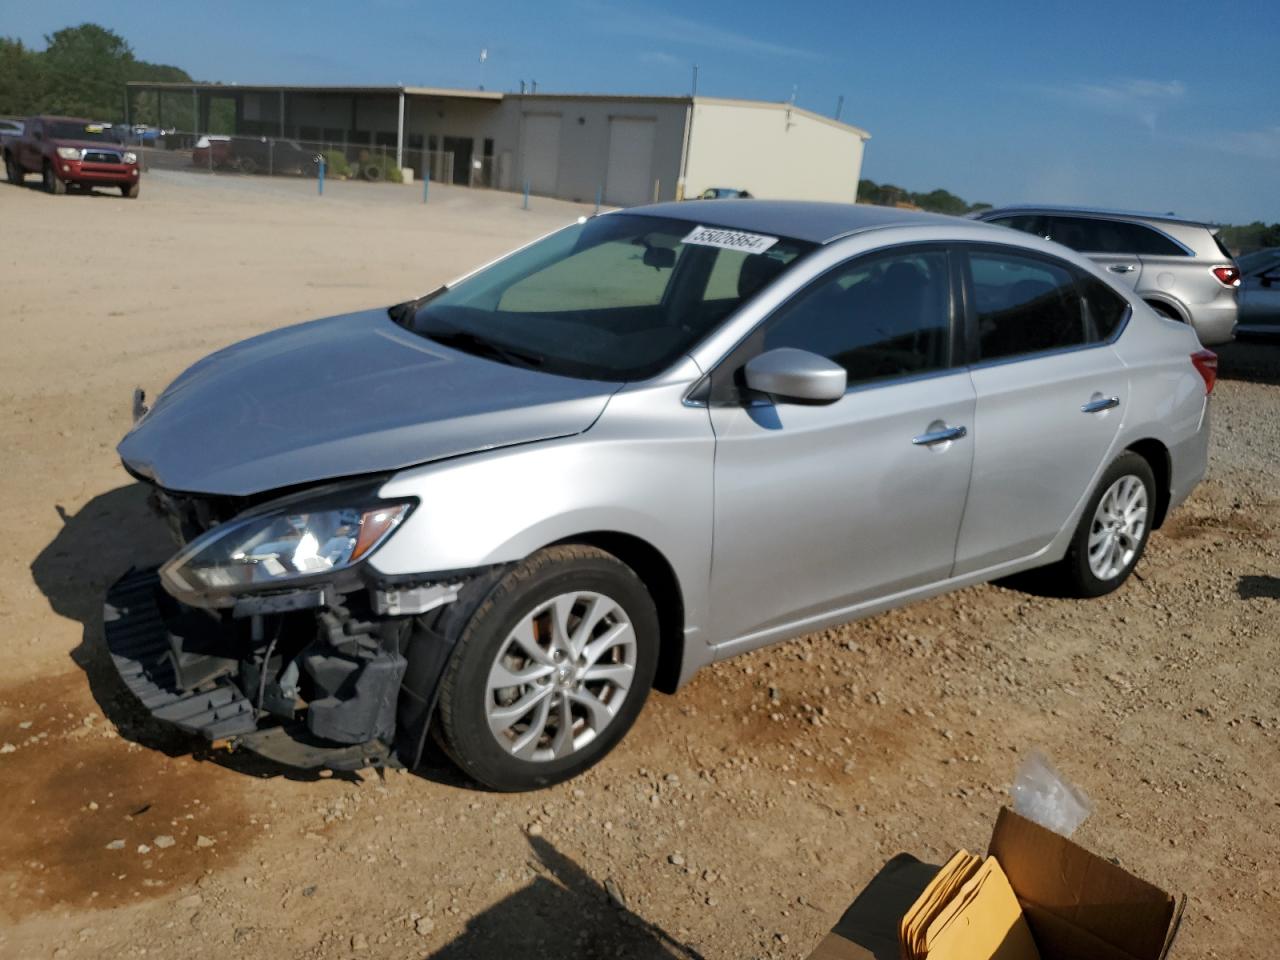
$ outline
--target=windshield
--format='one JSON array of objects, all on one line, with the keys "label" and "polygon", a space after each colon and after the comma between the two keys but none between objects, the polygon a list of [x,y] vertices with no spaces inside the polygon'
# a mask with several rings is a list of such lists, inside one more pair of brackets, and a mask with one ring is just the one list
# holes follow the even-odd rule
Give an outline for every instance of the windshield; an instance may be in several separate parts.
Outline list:
[{"label": "windshield", "polygon": [[99,141],[111,143],[119,143],[119,138],[113,131],[111,127],[103,124],[65,121],[45,122],[45,129],[47,138],[52,139],[91,141]]},{"label": "windshield", "polygon": [[743,302],[780,274],[815,244],[728,230],[709,230],[687,221],[628,214],[609,214],[570,226],[433,296],[406,322],[415,332],[443,343],[504,362],[573,377],[621,382],[649,378],[667,367],[720,324]]}]

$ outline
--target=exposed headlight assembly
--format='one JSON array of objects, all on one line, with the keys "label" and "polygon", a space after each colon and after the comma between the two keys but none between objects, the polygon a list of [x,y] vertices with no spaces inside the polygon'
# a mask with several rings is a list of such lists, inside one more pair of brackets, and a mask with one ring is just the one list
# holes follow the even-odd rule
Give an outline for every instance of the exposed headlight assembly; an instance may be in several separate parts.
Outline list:
[{"label": "exposed headlight assembly", "polygon": [[389,537],[413,507],[411,502],[379,502],[346,506],[316,506],[300,502],[296,506],[282,507],[227,522],[196,538],[161,568],[161,577],[169,593],[186,602],[209,607],[233,606],[238,594],[286,587],[349,568],[372,553]]},{"label": "exposed headlight assembly", "polygon": [[73,147],[58,147],[56,151],[59,158],[71,160],[80,160],[82,156],[81,149]]},{"label": "exposed headlight assembly", "polygon": [[135,164],[137,161],[137,155],[133,152],[124,152],[122,159],[123,164]]}]

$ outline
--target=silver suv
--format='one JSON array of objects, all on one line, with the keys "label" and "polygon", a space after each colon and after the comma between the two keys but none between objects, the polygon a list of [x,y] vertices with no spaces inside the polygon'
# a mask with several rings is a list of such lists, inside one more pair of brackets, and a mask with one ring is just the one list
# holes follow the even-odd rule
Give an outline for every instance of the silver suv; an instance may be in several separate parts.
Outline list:
[{"label": "silver suv", "polygon": [[1048,206],[1017,206],[986,210],[977,218],[1043,237],[1085,254],[1131,288],[1159,314],[1191,324],[1204,345],[1210,346],[1233,341],[1237,321],[1240,272],[1214,226],[1176,216]]}]

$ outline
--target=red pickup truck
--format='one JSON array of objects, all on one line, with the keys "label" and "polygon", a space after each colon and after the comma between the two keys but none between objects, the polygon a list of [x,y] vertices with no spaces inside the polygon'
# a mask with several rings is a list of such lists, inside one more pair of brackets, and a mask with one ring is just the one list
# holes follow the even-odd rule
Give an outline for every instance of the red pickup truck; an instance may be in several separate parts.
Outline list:
[{"label": "red pickup truck", "polygon": [[54,194],[65,193],[69,184],[85,189],[99,186],[119,188],[124,197],[136,198],[139,192],[140,171],[135,153],[126,149],[109,125],[78,118],[44,116],[27,118],[22,134],[3,138],[2,144],[6,174],[10,183],[21,184],[28,173],[41,173],[45,191]]}]

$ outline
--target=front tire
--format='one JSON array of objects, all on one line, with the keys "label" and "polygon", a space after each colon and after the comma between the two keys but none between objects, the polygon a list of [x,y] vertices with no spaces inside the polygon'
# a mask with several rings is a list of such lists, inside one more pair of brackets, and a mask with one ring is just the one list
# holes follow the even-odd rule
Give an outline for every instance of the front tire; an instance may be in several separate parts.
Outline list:
[{"label": "front tire", "polygon": [[124,198],[135,199],[139,196],[140,188],[140,184],[135,183],[120,186],[121,193]]},{"label": "front tire", "polygon": [[1094,493],[1087,503],[1070,546],[1058,569],[1069,595],[1085,598],[1099,597],[1114,591],[1127,580],[1145,550],[1156,508],[1156,486],[1153,473],[1146,459],[1133,452],[1125,452],[1112,463],[1103,474]]},{"label": "front tire", "polygon": [[22,185],[25,179],[25,173],[10,155],[6,154],[5,159],[5,168],[7,181],[13,185]]},{"label": "front tire", "polygon": [[465,774],[498,791],[522,791],[546,787],[579,775],[603,758],[622,738],[638,716],[654,679],[659,637],[657,611],[647,589],[633,571],[610,553],[582,545],[563,545],[538,552],[509,571],[476,610],[465,627],[441,683],[438,730],[445,750]]},{"label": "front tire", "polygon": [[66,183],[59,178],[50,163],[47,160],[44,164],[42,173],[44,189],[48,193],[54,195],[62,195],[66,193],[67,189]]}]

